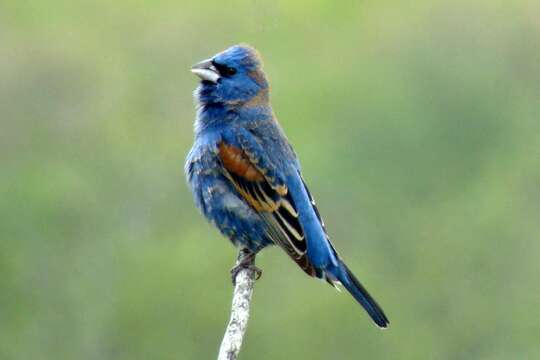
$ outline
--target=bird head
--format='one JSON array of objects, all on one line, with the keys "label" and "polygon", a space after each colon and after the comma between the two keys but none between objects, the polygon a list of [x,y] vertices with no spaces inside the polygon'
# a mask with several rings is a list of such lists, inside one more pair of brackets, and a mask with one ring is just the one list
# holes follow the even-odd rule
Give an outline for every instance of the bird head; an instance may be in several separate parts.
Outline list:
[{"label": "bird head", "polygon": [[201,105],[218,104],[233,106],[250,105],[265,105],[268,101],[268,83],[265,75],[262,69],[262,61],[257,51],[253,48],[247,45],[235,45],[216,55],[209,59],[200,62],[196,64],[191,68],[191,72],[199,77],[201,82],[195,94],[198,100]]}]

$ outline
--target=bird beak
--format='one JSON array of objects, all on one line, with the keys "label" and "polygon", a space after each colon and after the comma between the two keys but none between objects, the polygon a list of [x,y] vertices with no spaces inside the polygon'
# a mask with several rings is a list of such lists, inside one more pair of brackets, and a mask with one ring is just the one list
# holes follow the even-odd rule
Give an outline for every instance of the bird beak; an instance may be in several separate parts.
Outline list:
[{"label": "bird beak", "polygon": [[191,72],[196,75],[203,80],[206,80],[215,83],[219,80],[220,76],[217,70],[212,63],[212,59],[208,59],[200,62],[192,66]]}]

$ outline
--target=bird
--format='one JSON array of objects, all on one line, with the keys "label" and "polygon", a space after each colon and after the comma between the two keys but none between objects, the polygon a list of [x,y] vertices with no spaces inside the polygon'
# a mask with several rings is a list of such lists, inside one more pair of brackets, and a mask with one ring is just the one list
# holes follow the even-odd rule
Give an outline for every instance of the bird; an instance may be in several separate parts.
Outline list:
[{"label": "bird", "polygon": [[185,162],[185,174],[196,205],[204,216],[244,254],[243,260],[232,270],[233,277],[238,270],[249,267],[257,271],[259,277],[261,271],[254,264],[255,254],[271,245],[277,245],[310,276],[324,280],[334,287],[343,286],[364,309],[376,325],[382,328],[388,327],[389,321],[383,310],[347,266],[333,246],[314,199],[303,178],[298,158],[274,114],[269,97],[270,86],[263,69],[262,58],[256,49],[246,44],[238,44],[192,66],[191,72],[201,80],[194,93],[196,108],[196,117],[194,125],[194,142]]}]

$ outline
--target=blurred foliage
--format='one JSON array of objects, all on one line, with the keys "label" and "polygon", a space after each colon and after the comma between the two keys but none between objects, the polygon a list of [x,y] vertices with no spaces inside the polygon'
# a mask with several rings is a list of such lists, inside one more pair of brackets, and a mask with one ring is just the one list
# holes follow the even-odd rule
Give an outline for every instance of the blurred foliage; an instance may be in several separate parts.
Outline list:
[{"label": "blurred foliage", "polygon": [[192,141],[193,91],[198,81],[189,72],[190,65],[235,43],[248,42],[261,50],[272,85],[273,107],[303,163],[304,174],[318,202],[336,247],[386,310],[392,322],[389,331],[379,332],[350,297],[306,276],[278,249],[266,249],[257,261],[265,272],[255,291],[252,317],[242,359],[540,359],[540,115],[540,4],[536,1],[432,1],[398,2],[366,0],[353,3],[324,1],[228,1],[6,1],[0,3],[0,359],[210,359],[215,357],[229,311],[231,288],[228,271],[235,259],[235,249],[198,215],[184,181],[183,162]]}]

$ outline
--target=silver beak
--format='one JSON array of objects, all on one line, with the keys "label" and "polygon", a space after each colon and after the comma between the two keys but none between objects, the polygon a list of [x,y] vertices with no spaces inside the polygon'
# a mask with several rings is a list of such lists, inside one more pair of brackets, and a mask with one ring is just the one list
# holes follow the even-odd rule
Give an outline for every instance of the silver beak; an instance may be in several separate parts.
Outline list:
[{"label": "silver beak", "polygon": [[212,59],[208,59],[200,62],[192,66],[191,72],[196,75],[203,80],[206,80],[215,83],[219,80],[220,76],[217,70],[212,63]]}]

